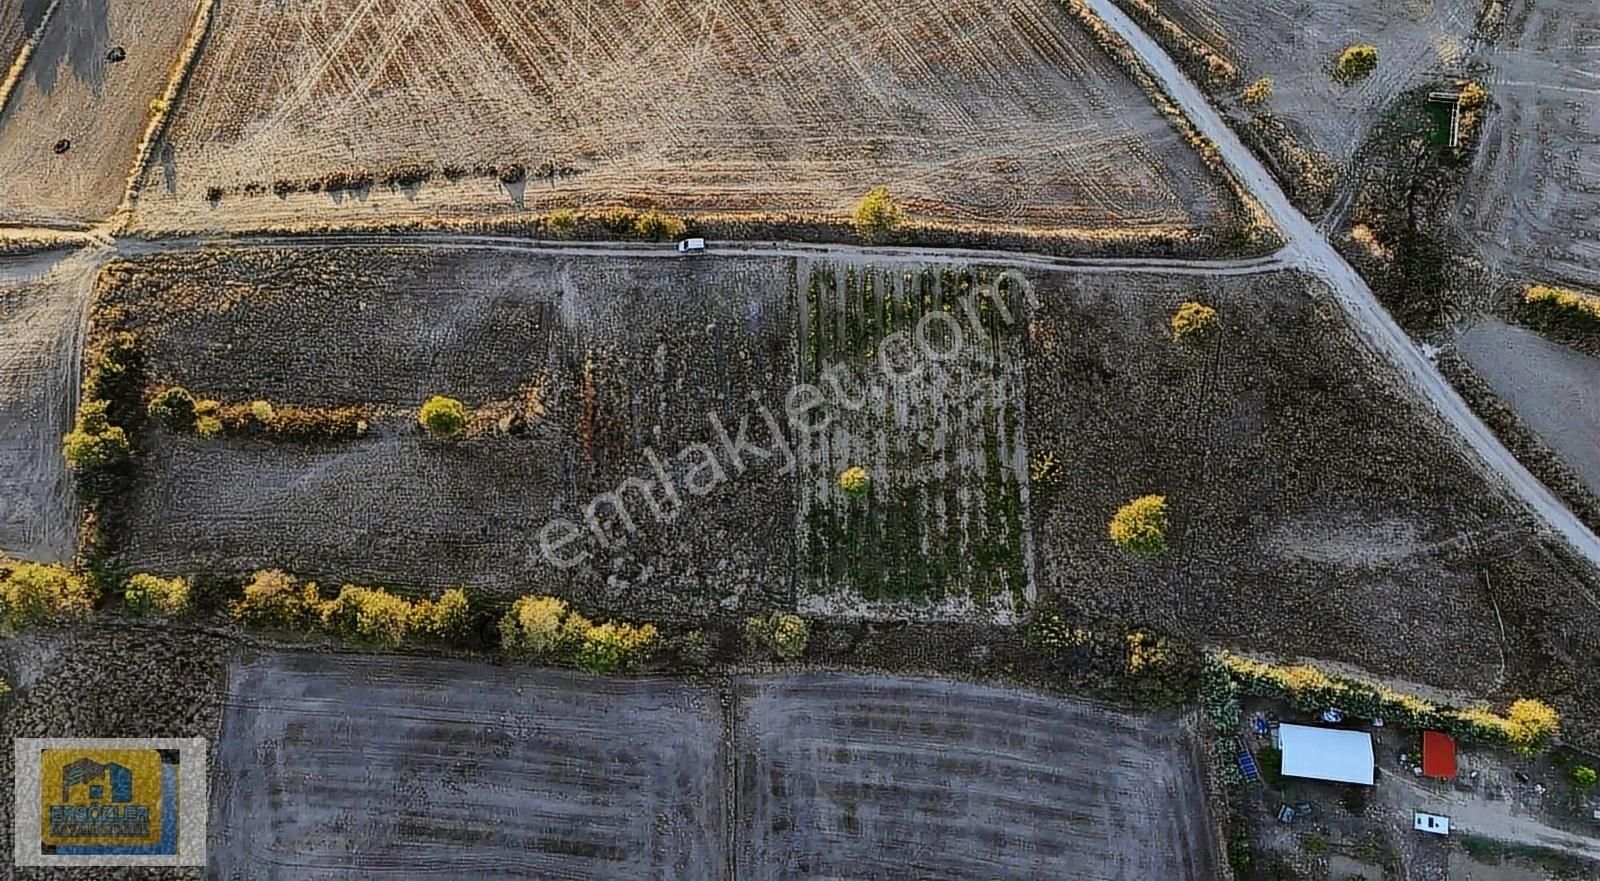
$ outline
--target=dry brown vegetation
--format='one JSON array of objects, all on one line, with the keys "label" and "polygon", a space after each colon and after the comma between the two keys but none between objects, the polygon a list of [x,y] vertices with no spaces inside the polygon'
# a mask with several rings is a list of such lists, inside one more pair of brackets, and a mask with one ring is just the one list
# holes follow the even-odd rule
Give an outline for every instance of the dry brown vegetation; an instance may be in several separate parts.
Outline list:
[{"label": "dry brown vegetation", "polygon": [[[161,151],[170,161],[152,163],[139,207],[143,226],[271,225],[310,215],[343,220],[616,205],[673,210],[847,217],[855,201],[873,186],[889,185],[913,218],[1013,229],[1087,229],[1105,225],[1157,235],[1232,226],[1235,202],[1169,123],[1053,0],[954,9],[934,3],[807,4],[769,0],[731,12],[708,11],[677,0],[527,8],[496,0],[477,0],[461,10],[437,0],[410,0],[382,8],[335,0],[286,6],[264,0],[224,3]],[[327,175],[356,175],[371,185],[329,193],[297,192]],[[269,191],[280,181],[294,184],[280,199]]]},{"label": "dry brown vegetation", "polygon": [[[1600,657],[1599,628],[1578,597],[1594,589],[1459,457],[1439,447],[1433,422],[1388,385],[1341,322],[1311,299],[1312,282],[1291,272],[1227,279],[1051,273],[1035,277],[1044,304],[1022,340],[990,339],[1001,373],[945,375],[942,403],[834,413],[833,446],[802,446],[800,487],[771,460],[685,507],[683,515],[565,573],[539,563],[535,531],[553,514],[580,519],[587,501],[629,476],[650,477],[646,445],[671,456],[692,442],[718,443],[708,411],[733,428],[761,402],[776,410],[790,385],[833,357],[847,360],[894,324],[875,316],[874,295],[933,290],[868,267],[826,267],[779,259],[692,264],[352,248],[295,254],[245,249],[143,259],[114,266],[95,317],[98,329],[130,328],[144,339],[153,382],[185,382],[233,398],[398,408],[403,414],[359,440],[320,446],[146,432],[143,472],[129,497],[121,565],[159,572],[242,571],[292,560],[306,574],[424,589],[463,583],[507,598],[526,591],[563,597],[607,615],[649,610],[650,620],[811,605],[815,614],[854,614],[864,597],[901,604],[977,597],[1009,579],[1080,621],[1120,620],[1189,640],[1290,650],[1431,684],[1548,697],[1567,710],[1600,702],[1578,670]],[[540,413],[516,430],[489,429],[443,445],[420,438],[412,407],[443,390],[469,404],[513,399],[536,383]],[[894,450],[943,405],[958,414],[1025,412],[1018,437],[961,429],[958,419],[939,432],[957,467],[926,469]],[[1157,561],[1120,553],[1105,534],[1117,507],[1156,488],[1168,499],[1167,553]],[[1227,317],[1198,345],[1176,345],[1169,326],[1175,309],[1198,298]],[[983,541],[959,558],[990,569],[952,569],[907,595],[895,590],[935,572],[948,545]],[[838,487],[841,470],[864,463],[872,474],[867,495],[853,498]],[[964,275],[933,273],[945,290],[958,290]],[[769,433],[753,418],[750,439],[764,444]],[[802,332],[826,314],[827,335]],[[893,506],[909,490],[925,501]],[[902,571],[898,559],[929,561]],[[641,318],[637,303],[661,304]]]}]

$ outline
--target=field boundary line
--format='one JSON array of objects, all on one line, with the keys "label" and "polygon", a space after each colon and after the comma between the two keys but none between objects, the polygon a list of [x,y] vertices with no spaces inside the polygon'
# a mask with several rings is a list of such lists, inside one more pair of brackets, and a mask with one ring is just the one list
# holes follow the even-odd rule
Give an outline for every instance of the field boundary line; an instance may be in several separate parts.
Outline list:
[{"label": "field boundary line", "polygon": [[217,0],[199,0],[190,32],[180,50],[164,91],[152,106],[161,108],[150,114],[145,133],[136,151],[135,159],[126,181],[121,202],[107,224],[114,230],[120,230],[129,223],[151,158],[157,144],[165,135],[168,122],[172,117],[211,30]]},{"label": "field boundary line", "polygon": [[12,96],[55,14],[62,0],[51,0],[50,4],[45,10],[37,26],[21,46],[17,56],[8,70],[5,79],[0,82],[0,118],[2,118]]}]

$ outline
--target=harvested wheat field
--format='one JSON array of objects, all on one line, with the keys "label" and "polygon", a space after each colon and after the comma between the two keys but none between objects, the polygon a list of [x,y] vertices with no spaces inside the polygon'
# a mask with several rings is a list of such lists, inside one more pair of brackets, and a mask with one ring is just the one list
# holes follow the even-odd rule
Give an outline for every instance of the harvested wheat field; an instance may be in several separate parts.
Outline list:
[{"label": "harvested wheat field", "polygon": [[434,659],[277,654],[244,658],[233,666],[214,773],[208,859],[215,877],[245,881],[328,881],[356,876],[367,879],[460,879],[592,878],[619,881],[678,878],[713,879],[725,877],[726,815],[722,718],[713,692],[668,680],[599,679],[562,673],[523,671]]},{"label": "harvested wheat field", "polygon": [[[203,438],[148,428],[148,462],[128,502],[127,565],[164,571],[280,565],[310,575],[434,587],[464,584],[506,594],[537,588],[620,608],[704,611],[731,595],[758,606],[789,602],[794,553],[794,483],[774,462],[749,461],[743,475],[719,452],[729,482],[704,499],[690,495],[695,461],[679,455],[698,442],[722,449],[712,417],[734,432],[743,419],[755,419],[752,441],[764,436],[752,394],[780,413],[795,367],[793,267],[782,260],[692,262],[642,258],[570,258],[456,250],[359,249],[203,252],[113,265],[97,323],[134,330],[147,340],[151,387],[179,384],[205,398],[318,408],[359,407],[370,429],[361,437],[320,444],[242,437]],[[611,549],[592,536],[565,549],[561,561],[583,554],[582,565],[561,569],[541,555],[538,533],[552,517],[583,524],[590,502],[630,478],[655,479],[652,453],[669,473],[684,505],[626,490],[619,501],[639,532],[627,536],[622,514],[603,502],[593,510]],[[451,441],[426,437],[415,422],[418,405],[434,393],[457,397],[479,413],[465,437]]]},{"label": "harvested wheat field", "polygon": [[77,366],[82,346],[83,327],[97,267],[92,255],[49,252],[40,256],[0,262],[0,552],[21,558],[48,561],[68,561],[74,552],[78,505],[61,449],[61,437],[71,426],[78,399]]},{"label": "harvested wheat field", "polygon": [[34,32],[50,4],[50,0],[0,0],[0,72],[6,71],[17,57],[24,43]]},{"label": "harvested wheat field", "polygon": [[483,216],[529,209],[622,206],[744,214],[843,215],[872,186],[890,186],[916,219],[995,227],[1045,229],[1110,227],[1128,233],[1230,228],[1236,201],[1146,98],[1053,0],[952,6],[931,0],[809,3],[774,0],[724,7],[669,0],[583,4],[394,0],[385,3],[224,0],[163,149],[171,161],[151,165],[139,207],[139,223],[147,228],[238,227],[345,221],[396,222],[442,214]]},{"label": "harvested wheat field", "polygon": [[[105,219],[118,208],[150,119],[152,101],[162,96],[197,12],[195,2],[132,0],[61,0],[24,72],[0,114],[0,221],[45,225],[86,225]],[[121,47],[125,60],[112,62],[110,53]],[[57,154],[57,143],[70,141],[69,150]]]},{"label": "harvested wheat field", "polygon": [[1139,878],[1205,881],[1216,877],[1215,849],[1195,744],[1174,720],[1131,717],[1091,705],[989,687],[923,679],[805,674],[740,682],[738,797],[738,877],[752,879],[933,878],[958,880]]},{"label": "harvested wheat field", "polygon": [[1490,70],[1484,80],[1492,103],[1472,167],[1458,204],[1458,215],[1478,254],[1506,276],[1541,281],[1560,279],[1600,288],[1600,170],[1600,78],[1596,74],[1600,42],[1600,6],[1587,0],[1512,0],[1502,38],[1479,53]]},{"label": "harvested wheat field", "polygon": [[[1296,273],[1204,281],[1150,276],[1066,276],[1041,295],[1045,307],[1033,316],[1027,359],[1027,447],[1034,462],[1052,458],[1055,468],[1030,486],[1039,594],[1057,597],[1068,613],[1136,622],[1196,640],[1339,661],[1445,688],[1469,681],[1481,692],[1537,693],[1574,705],[1600,706],[1600,689],[1577,673],[1600,660],[1600,609],[1574,599],[1597,590],[1591,575],[1540,539],[1524,517],[1444,439],[1436,419],[1397,391],[1323,296],[1320,283]],[[1108,538],[1108,522],[1119,505],[1148,494],[1165,495],[1170,510],[1169,551],[1156,561],[1116,549]],[[1196,298],[1218,310],[1219,326],[1198,344],[1174,341],[1169,321],[1181,302]]]},{"label": "harvested wheat field", "polygon": [[[1304,0],[1264,3],[1253,0],[1150,0],[1154,7],[1197,40],[1236,65],[1243,84],[1263,76],[1273,78],[1273,95],[1265,109],[1290,122],[1306,146],[1328,153],[1339,164],[1347,163],[1391,100],[1465,60],[1481,3],[1476,0],[1347,0],[1337,3]],[[1377,46],[1381,59],[1373,74],[1352,85],[1341,84],[1332,76],[1339,53],[1355,42]]]}]

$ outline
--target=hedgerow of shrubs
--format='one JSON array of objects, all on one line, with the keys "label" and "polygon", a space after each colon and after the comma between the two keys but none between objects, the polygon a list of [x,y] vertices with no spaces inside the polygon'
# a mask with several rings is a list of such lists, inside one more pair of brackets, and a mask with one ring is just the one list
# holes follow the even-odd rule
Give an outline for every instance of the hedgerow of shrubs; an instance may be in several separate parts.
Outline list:
[{"label": "hedgerow of shrubs", "polygon": [[1535,313],[1539,320],[1552,324],[1560,325],[1564,324],[1582,330],[1600,330],[1600,297],[1561,288],[1543,285],[1531,285],[1524,291],[1524,301]]},{"label": "hedgerow of shrubs", "polygon": [[653,240],[674,239],[682,237],[686,231],[686,224],[682,219],[658,212],[646,212],[639,215],[634,224],[634,231],[640,237]]},{"label": "hedgerow of shrubs", "polygon": [[1166,535],[1168,524],[1166,498],[1160,495],[1148,495],[1133,500],[1120,508],[1114,515],[1109,525],[1109,534],[1114,544],[1121,549],[1144,556],[1154,557],[1163,554],[1167,550]]},{"label": "hedgerow of shrubs", "polygon": [[140,573],[129,578],[124,587],[124,601],[128,610],[136,614],[146,614],[152,612],[167,616],[185,615],[191,608],[191,586],[189,580],[182,578],[165,579],[150,574]]},{"label": "hedgerow of shrubs", "polygon": [[14,629],[33,624],[68,621],[85,617],[92,613],[98,592],[89,581],[64,567],[57,565],[15,562],[0,557],[0,621],[6,629]]},{"label": "hedgerow of shrubs", "polygon": [[784,660],[794,660],[803,655],[809,643],[809,626],[806,620],[795,614],[775,612],[769,615],[750,617],[745,621],[745,633],[748,641],[763,650]]},{"label": "hedgerow of shrubs", "polygon": [[256,573],[245,587],[243,597],[232,604],[230,611],[235,619],[249,624],[295,629],[319,628],[356,643],[393,647],[415,638],[448,642],[464,638],[470,625],[470,608],[465,592],[459,589],[446,590],[437,600],[412,601],[379,588],[345,585],[333,599],[323,600],[315,582],[302,582],[280,570],[264,570]]},{"label": "hedgerow of shrubs", "polygon": [[126,466],[132,455],[130,433],[142,416],[143,356],[136,336],[118,332],[87,356],[81,403],[72,430],[63,439],[63,456],[77,476],[80,489],[91,501],[114,492],[128,473]]},{"label": "hedgerow of shrubs", "polygon": [[539,596],[524,596],[515,601],[499,625],[502,648],[509,655],[521,658],[569,662],[591,672],[602,673],[632,669],[648,660],[659,646],[659,635],[654,625],[646,624],[641,626],[610,622],[596,625],[558,598]]},{"label": "hedgerow of shrubs", "polygon": [[281,440],[312,443],[350,440],[363,436],[369,428],[361,410],[353,406],[334,408],[312,408],[274,404],[263,399],[245,403],[225,404],[212,400],[199,400],[183,387],[173,386],[160,390],[151,400],[147,412],[170,430],[210,437],[225,433],[242,436],[260,436]]},{"label": "hedgerow of shrubs", "polygon": [[79,409],[73,429],[64,437],[62,451],[67,464],[77,475],[80,487],[91,497],[103,496],[113,490],[125,474],[125,466],[131,457],[131,446],[126,432],[122,427],[111,424],[108,415],[108,401],[90,399],[83,402]]},{"label": "hedgerow of shrubs", "polygon": [[1246,86],[1241,93],[1241,100],[1248,107],[1258,107],[1265,104],[1270,98],[1273,92],[1274,81],[1269,77],[1263,76]]},{"label": "hedgerow of shrubs", "polygon": [[1463,740],[1484,742],[1531,754],[1549,745],[1559,732],[1559,714],[1545,703],[1534,699],[1520,699],[1512,703],[1503,716],[1486,707],[1458,708],[1438,705],[1414,695],[1403,694],[1385,686],[1346,677],[1330,675],[1308,665],[1279,666],[1222,651],[1217,659],[1242,692],[1288,701],[1296,710],[1311,713],[1333,705],[1356,716],[1376,717],[1407,728],[1441,730]]}]

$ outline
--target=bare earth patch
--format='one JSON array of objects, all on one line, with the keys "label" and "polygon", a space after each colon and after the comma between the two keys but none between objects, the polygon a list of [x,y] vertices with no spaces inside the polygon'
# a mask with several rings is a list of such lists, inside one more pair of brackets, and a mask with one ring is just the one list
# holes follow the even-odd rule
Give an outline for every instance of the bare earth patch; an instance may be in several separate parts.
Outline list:
[{"label": "bare earth patch", "polygon": [[[1312,147],[1329,153],[1338,163],[1348,162],[1387,103],[1422,80],[1465,57],[1480,3],[1475,0],[1349,0],[1335,3],[1310,0],[1263,3],[1258,0],[1155,0],[1155,5],[1187,31],[1238,65],[1242,83],[1265,75],[1273,79],[1273,94],[1265,109],[1289,120]],[[1380,62],[1373,75],[1346,87],[1332,78],[1334,63],[1341,50],[1354,43],[1369,43],[1379,48]]]},{"label": "bare earth patch", "polygon": [[283,654],[244,659],[233,668],[213,782],[209,860],[216,877],[271,881],[331,881],[356,875],[370,879],[509,879],[579,877],[612,879],[719,878],[725,869],[725,774],[720,715],[712,693],[667,680],[599,679],[564,673],[521,671],[437,659]]},{"label": "bare earth patch", "polygon": [[61,437],[71,426],[78,398],[78,362],[96,262],[90,254],[51,253],[0,264],[0,552],[28,559],[65,561],[74,553],[78,508],[70,475],[61,453]]},{"label": "bare earth patch", "polygon": [[[411,0],[377,5],[346,0],[285,4],[269,0],[224,2],[162,151],[170,160],[152,165],[139,206],[139,223],[148,228],[230,227],[508,213],[523,209],[655,205],[673,210],[842,215],[870,188],[886,184],[917,217],[1016,228],[1115,227],[1136,232],[1212,228],[1230,221],[1232,198],[1149,101],[1053,0],[952,6],[931,1],[854,3],[768,0],[726,8],[669,0],[584,4]],[[272,183],[362,170],[380,178],[376,185],[338,192],[274,196]],[[438,174],[421,185],[386,186],[383,171],[408,164],[432,167]],[[515,164],[527,169],[528,180],[502,186],[495,171]],[[214,205],[204,200],[211,186],[226,192]],[[442,173],[451,167],[466,176],[449,184]]]},{"label": "bare earth patch", "polygon": [[1505,36],[1480,54],[1489,67],[1487,87],[1494,106],[1486,118],[1481,144],[1458,203],[1459,222],[1472,239],[1478,254],[1508,276],[1541,281],[1562,279],[1588,286],[1600,286],[1600,235],[1595,222],[1600,213],[1600,75],[1595,58],[1600,54],[1600,7],[1589,0],[1511,0]]},{"label": "bare earth patch", "polygon": [[[0,119],[0,221],[39,224],[89,224],[105,219],[117,209],[150,117],[149,103],[162,95],[194,18],[195,3],[177,0],[62,0]],[[113,64],[107,56],[114,47],[123,47],[126,59]],[[72,148],[58,155],[54,148],[60,140],[69,140]]]},{"label": "bare earth patch", "polygon": [[744,681],[741,685],[739,735],[740,879],[919,878],[984,881],[995,878],[1049,878],[1070,881],[1121,877],[1205,881],[1215,877],[1214,849],[1197,756],[1186,729],[1171,719],[1136,718],[1085,704],[996,688],[936,680],[806,674]]},{"label": "bare earth patch", "polygon": [[1494,319],[1483,319],[1455,339],[1461,352],[1508,406],[1581,477],[1590,490],[1600,495],[1600,360],[1549,340],[1532,331],[1508,325]]}]

